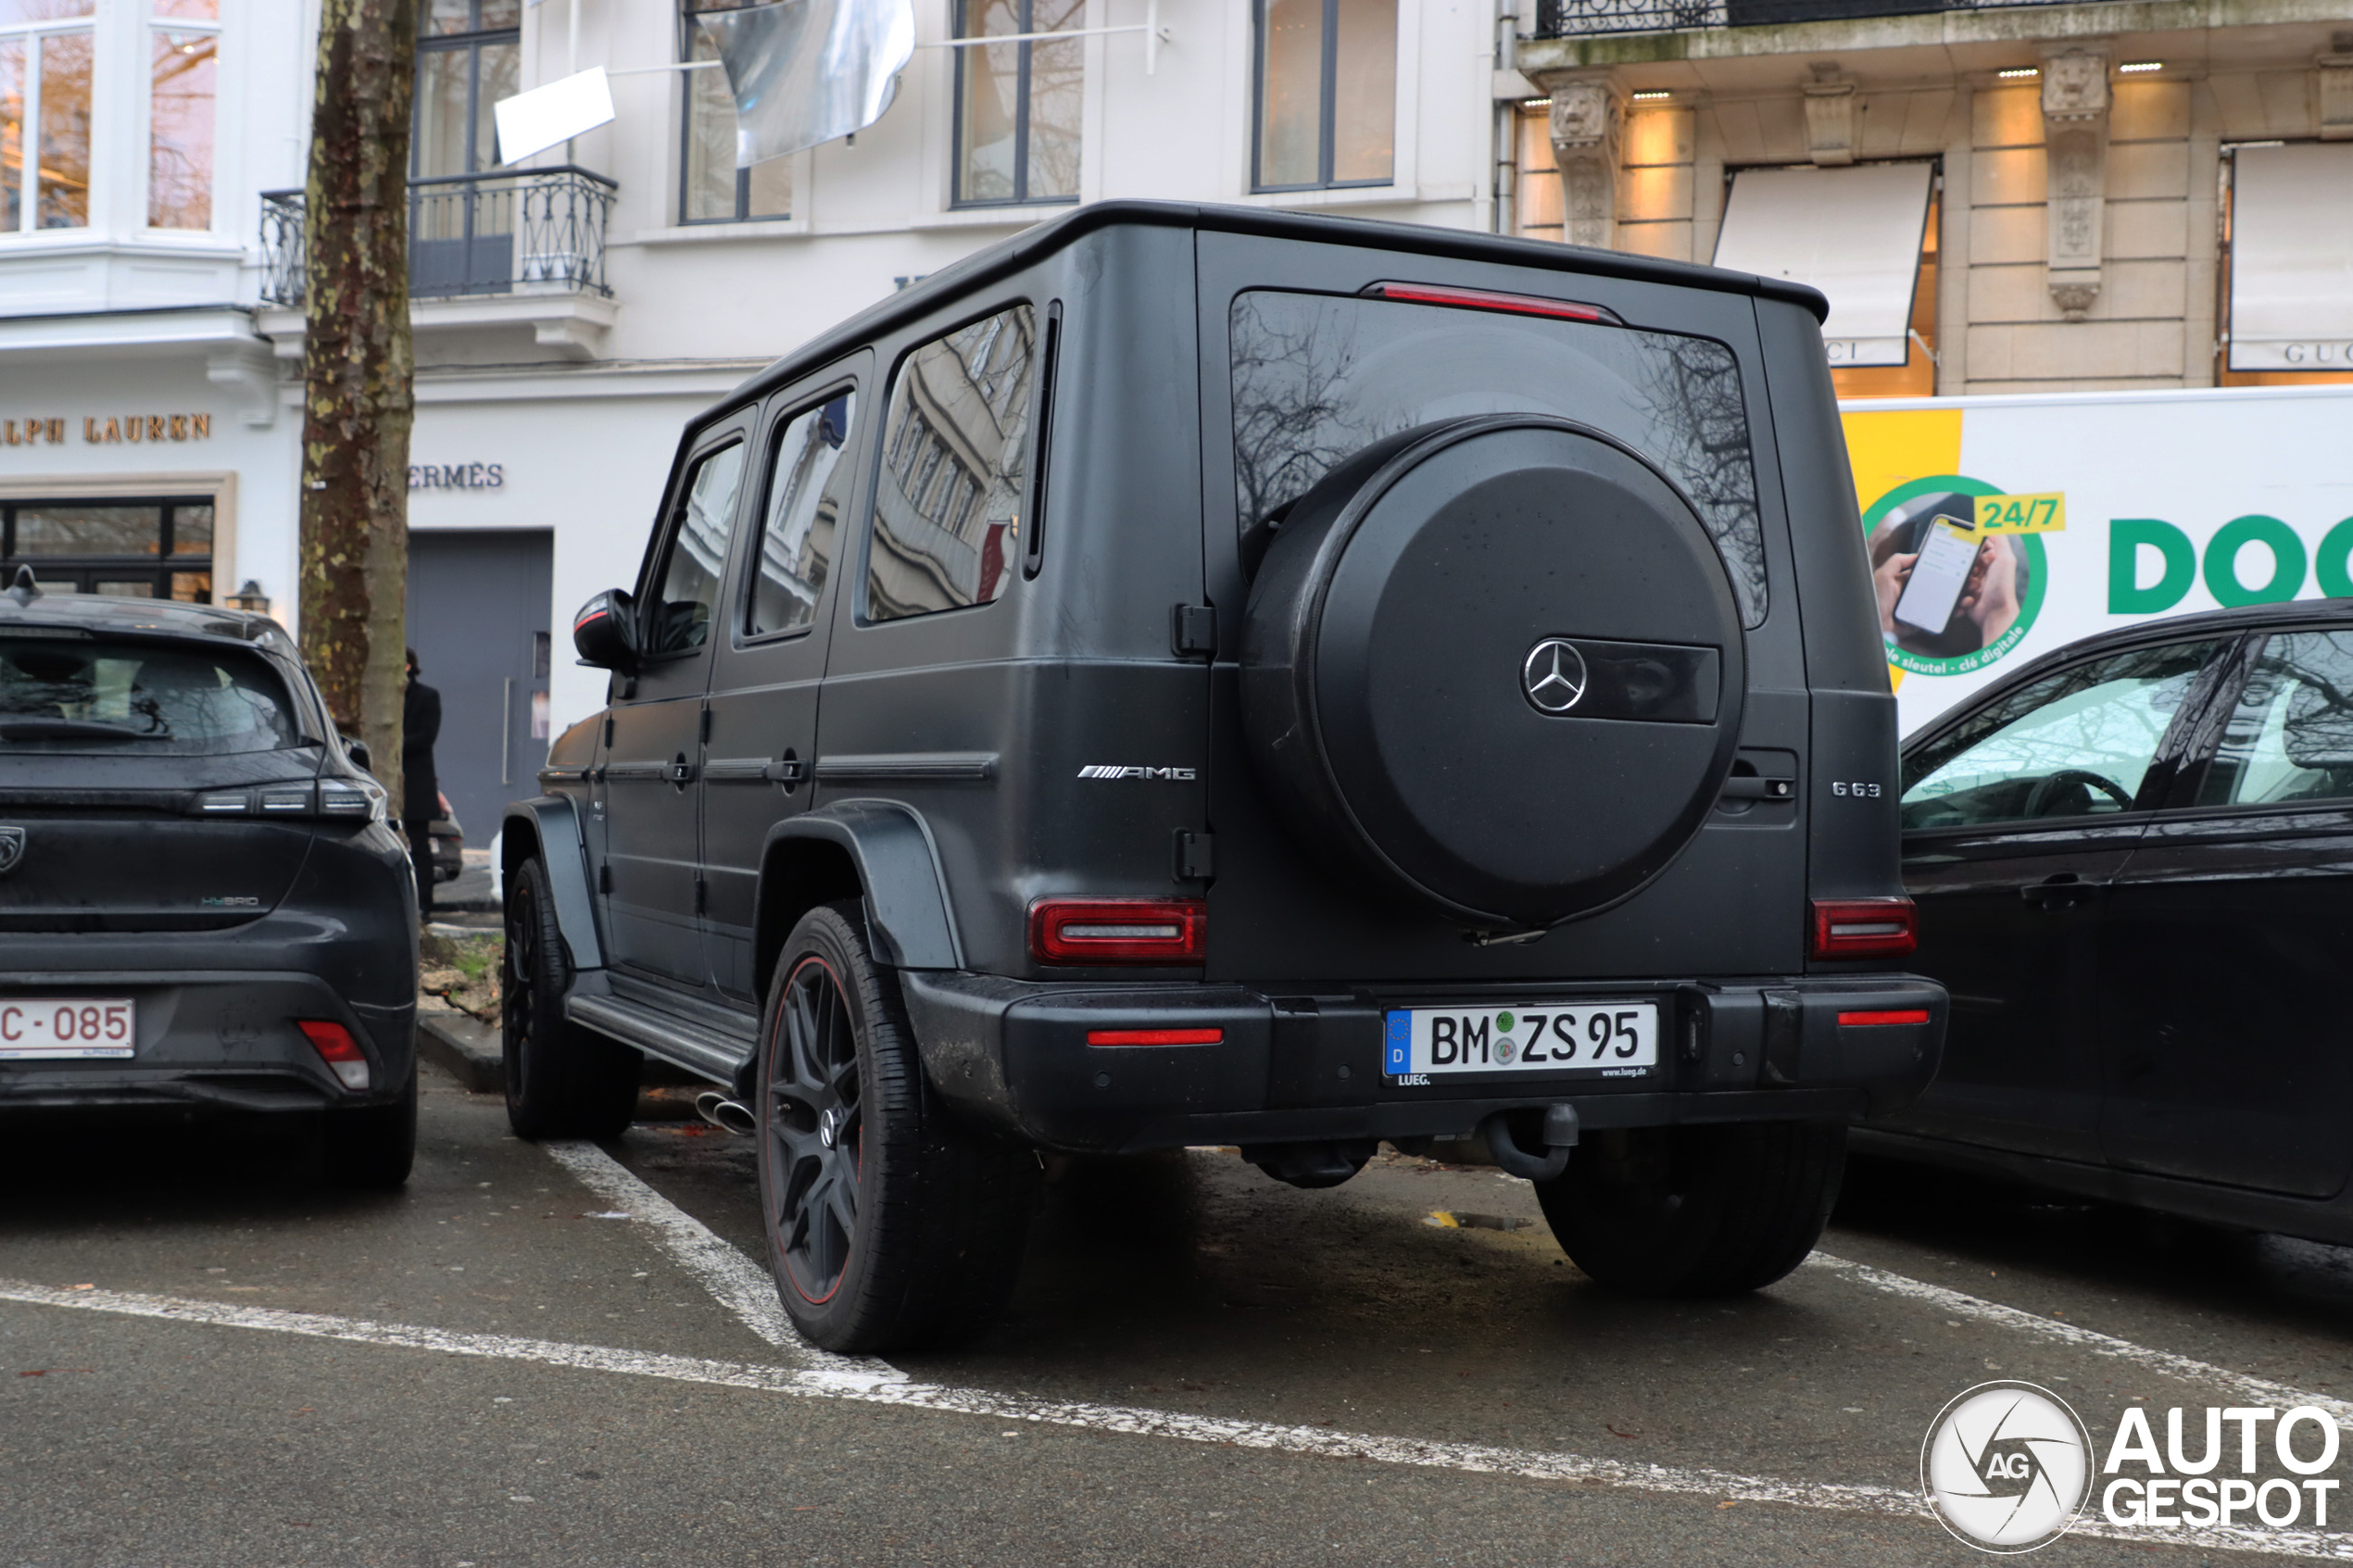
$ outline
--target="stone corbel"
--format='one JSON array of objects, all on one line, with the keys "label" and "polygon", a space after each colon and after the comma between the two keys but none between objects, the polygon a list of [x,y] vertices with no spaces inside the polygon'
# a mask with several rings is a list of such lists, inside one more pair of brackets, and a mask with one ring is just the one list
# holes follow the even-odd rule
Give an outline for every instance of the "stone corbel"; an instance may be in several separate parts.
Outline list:
[{"label": "stone corbel", "polygon": [[1612,76],[1543,73],[1538,80],[1552,96],[1549,131],[1563,194],[1564,238],[1571,244],[1604,248],[1614,245],[1617,170],[1624,94]]},{"label": "stone corbel", "polygon": [[2051,296],[2068,321],[2083,320],[2100,292],[2104,238],[2105,168],[2111,102],[2106,53],[2070,47],[2046,56],[2042,66],[2042,102],[2046,156],[2047,281]]},{"label": "stone corbel", "polygon": [[2318,122],[2320,138],[2324,141],[2353,140],[2353,33],[2338,33],[2332,38],[2332,52],[2316,57]]},{"label": "stone corbel", "polygon": [[1805,106],[1809,157],[1818,167],[1851,166],[1856,156],[1856,84],[1841,73],[1834,62],[1821,62],[1812,66],[1813,80],[1805,87]]},{"label": "stone corbel", "polygon": [[235,394],[243,405],[237,414],[243,424],[263,429],[274,424],[278,411],[278,359],[270,342],[258,340],[216,347],[206,356],[207,380]]}]

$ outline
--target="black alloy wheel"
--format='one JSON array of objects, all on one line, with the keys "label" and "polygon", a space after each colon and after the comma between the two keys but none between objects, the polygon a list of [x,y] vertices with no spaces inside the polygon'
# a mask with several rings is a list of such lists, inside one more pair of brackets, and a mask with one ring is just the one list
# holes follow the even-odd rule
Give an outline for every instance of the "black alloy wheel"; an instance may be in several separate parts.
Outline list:
[{"label": "black alloy wheel", "polygon": [[781,1027],[774,1035],[766,1082],[768,1104],[761,1129],[763,1171],[775,1173],[764,1185],[776,1195],[768,1218],[773,1245],[789,1286],[812,1305],[823,1305],[838,1292],[857,1231],[863,1126],[856,1035],[839,978],[824,957],[806,955],[785,982]]},{"label": "black alloy wheel", "polygon": [[986,1329],[1013,1287],[1040,1167],[1036,1153],[960,1122],[926,1079],[896,971],[875,961],[860,901],[848,901],[812,909],[798,922],[775,960],[762,1017],[757,1096],[759,1185],[772,1270],[786,1313],[812,1343],[842,1355],[948,1347]]},{"label": "black alloy wheel", "polygon": [[501,1015],[504,1091],[511,1129],[523,1139],[617,1137],[633,1117],[643,1060],[635,1050],[572,1024],[564,1010],[573,973],[554,908],[547,867],[535,856],[511,878],[507,898]]}]

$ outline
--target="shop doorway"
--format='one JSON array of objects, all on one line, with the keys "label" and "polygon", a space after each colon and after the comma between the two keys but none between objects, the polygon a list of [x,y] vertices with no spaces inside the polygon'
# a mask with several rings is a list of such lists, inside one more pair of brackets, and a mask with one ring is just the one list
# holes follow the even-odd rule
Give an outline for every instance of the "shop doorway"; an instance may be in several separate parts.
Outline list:
[{"label": "shop doorway", "polygon": [[553,535],[547,531],[416,531],[410,533],[407,638],[418,654],[422,680],[441,694],[443,717],[434,759],[441,790],[449,799],[472,849],[488,847],[509,801],[540,793],[535,776],[547,756]]}]

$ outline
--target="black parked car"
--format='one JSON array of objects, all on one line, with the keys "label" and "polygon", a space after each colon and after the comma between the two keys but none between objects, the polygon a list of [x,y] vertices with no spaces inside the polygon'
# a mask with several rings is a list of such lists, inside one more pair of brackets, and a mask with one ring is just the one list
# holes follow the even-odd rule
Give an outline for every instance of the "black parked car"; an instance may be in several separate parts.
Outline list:
[{"label": "black parked car", "polygon": [[0,599],[0,1116],[254,1113],[324,1114],[330,1173],[355,1185],[397,1185],[409,1173],[417,1110],[413,1047],[417,932],[414,884],[403,841],[385,825],[385,792],[349,759],[292,643],[273,621],[220,608],[39,592],[28,569]]},{"label": "black parked car", "polygon": [[2227,610],[2149,623],[2077,643],[2040,660],[1909,738],[1904,749],[1904,872],[1920,910],[1919,964],[1949,986],[1954,1012],[1943,1068],[1926,1096],[1856,1134],[1857,1147],[2029,1180],[2216,1222],[2353,1243],[2353,1052],[2346,1048],[2353,981],[2353,601],[2334,599]]},{"label": "black parked car", "polygon": [[612,1132],[627,1120],[640,1050],[730,1085],[757,1132],[772,1256],[785,1305],[818,1343],[848,1350],[953,1338],[982,1324],[1012,1283],[1040,1149],[1112,1152],[1230,1142],[1274,1178],[1311,1187],[1347,1180],[1377,1148],[1483,1129],[1505,1167],[1534,1178],[1565,1248],[1596,1279],[1643,1291],[1739,1291],[1780,1277],[1810,1248],[1835,1187],[1845,1119],[1907,1100],[1932,1073],[1944,1003],[1936,985],[1888,970],[1912,943],[1895,859],[1894,710],[1811,290],[1741,275],[1459,232],[1229,210],[1105,202],[1030,232],[895,296],[779,363],[688,427],[635,588],[599,596],[574,623],[582,657],[612,671],[609,709],[555,741],[541,796],[507,817],[509,1110],[523,1135]]}]

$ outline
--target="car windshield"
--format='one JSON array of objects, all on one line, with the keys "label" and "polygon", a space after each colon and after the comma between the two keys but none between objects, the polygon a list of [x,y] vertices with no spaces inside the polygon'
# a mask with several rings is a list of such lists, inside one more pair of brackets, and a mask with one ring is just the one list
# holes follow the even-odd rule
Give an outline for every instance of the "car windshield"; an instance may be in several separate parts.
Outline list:
[{"label": "car windshield", "polygon": [[0,643],[0,752],[122,752],[214,755],[279,750],[305,745],[296,712],[282,682],[258,659],[231,652],[165,645],[13,636]]}]

